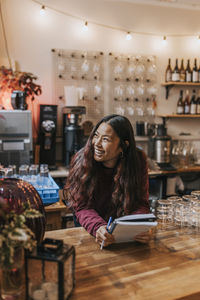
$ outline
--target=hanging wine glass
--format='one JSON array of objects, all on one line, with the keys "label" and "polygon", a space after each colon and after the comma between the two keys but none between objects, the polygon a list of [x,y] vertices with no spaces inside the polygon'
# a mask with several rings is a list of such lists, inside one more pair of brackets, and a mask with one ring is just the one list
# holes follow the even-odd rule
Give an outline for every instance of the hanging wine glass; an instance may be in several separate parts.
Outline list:
[{"label": "hanging wine glass", "polygon": [[115,110],[116,114],[123,115],[125,114],[125,110],[124,107],[120,106],[122,105],[117,105],[116,107],[115,105]]},{"label": "hanging wine glass", "polygon": [[134,77],[134,75],[136,67],[134,63],[133,62],[129,62],[131,63],[128,63],[126,70],[126,77],[128,80],[132,80]]},{"label": "hanging wine glass", "polygon": [[122,63],[118,62],[115,66],[114,64],[114,71],[113,69],[114,75],[114,79],[116,80],[120,80],[122,79],[122,75],[124,67],[123,67]]},{"label": "hanging wine glass", "polygon": [[100,78],[100,64],[97,62],[95,62],[92,69],[93,70],[94,78],[95,80],[99,80]]},{"label": "hanging wine glass", "polygon": [[118,85],[114,87],[114,100],[121,101],[122,101],[124,92],[124,88],[123,85]]},{"label": "hanging wine glass", "polygon": [[127,115],[131,117],[134,115],[134,109],[132,103],[132,101],[129,101],[128,104],[127,108],[126,106]]},{"label": "hanging wine glass", "polygon": [[130,99],[131,100],[135,99],[134,98],[135,90],[134,85],[128,85],[126,88],[126,98]]},{"label": "hanging wine glass", "polygon": [[102,91],[102,87],[100,83],[97,83],[94,87],[94,100],[97,100],[101,98]]},{"label": "hanging wine glass", "polygon": [[85,59],[81,66],[82,79],[86,79],[86,78],[88,75],[90,67],[89,63],[87,59]]},{"label": "hanging wine glass", "polygon": [[70,66],[70,75],[71,79],[76,79],[77,77],[77,67],[75,62],[72,62]]},{"label": "hanging wine glass", "polygon": [[144,95],[145,89],[144,84],[140,84],[136,89],[138,97],[139,96],[143,96]]},{"label": "hanging wine glass", "polygon": [[62,73],[66,72],[65,71],[65,65],[63,61],[60,61],[58,64],[58,70],[59,74]]},{"label": "hanging wine glass", "polygon": [[157,87],[154,85],[152,85],[147,88],[147,93],[151,96],[158,94],[157,93]]}]

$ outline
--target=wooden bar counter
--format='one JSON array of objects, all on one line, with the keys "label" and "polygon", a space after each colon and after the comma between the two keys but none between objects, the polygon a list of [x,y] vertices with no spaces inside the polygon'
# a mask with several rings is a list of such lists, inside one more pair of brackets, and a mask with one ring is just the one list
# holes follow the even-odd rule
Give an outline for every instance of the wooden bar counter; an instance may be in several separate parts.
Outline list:
[{"label": "wooden bar counter", "polygon": [[114,244],[101,250],[95,239],[91,236],[82,228],[65,229],[46,232],[45,237],[61,239],[66,243],[75,245],[76,250],[76,286],[70,300],[84,300],[95,299],[109,300],[113,299],[154,300],[172,300],[176,299],[189,300],[200,300],[200,233],[192,232],[188,229],[183,230],[170,227],[166,229],[159,226],[155,231],[154,236],[148,245],[135,242],[119,244]]}]

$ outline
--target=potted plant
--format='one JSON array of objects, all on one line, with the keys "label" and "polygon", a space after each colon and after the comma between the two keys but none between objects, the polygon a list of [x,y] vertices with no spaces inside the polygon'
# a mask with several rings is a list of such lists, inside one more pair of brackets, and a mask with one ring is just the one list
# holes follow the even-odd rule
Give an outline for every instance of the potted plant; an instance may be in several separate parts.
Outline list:
[{"label": "potted plant", "polygon": [[33,233],[29,227],[25,223],[28,218],[33,218],[41,216],[40,212],[36,210],[31,208],[27,205],[24,206],[24,210],[21,214],[17,214],[13,211],[8,212],[8,206],[3,198],[0,197],[0,250],[1,288],[1,294],[4,298],[15,299],[15,297],[20,295],[23,283],[23,269],[24,257],[23,253],[24,249],[32,250],[32,248],[36,246],[36,241]]},{"label": "potted plant", "polygon": [[14,71],[1,65],[0,70],[0,96],[2,108],[9,109],[11,108],[10,100],[11,98],[11,94],[14,90],[18,90],[22,91],[26,93],[26,97],[32,101],[34,101],[35,97],[41,95],[42,91],[41,86],[35,83],[35,80],[37,80],[37,77],[31,73],[28,72]]}]

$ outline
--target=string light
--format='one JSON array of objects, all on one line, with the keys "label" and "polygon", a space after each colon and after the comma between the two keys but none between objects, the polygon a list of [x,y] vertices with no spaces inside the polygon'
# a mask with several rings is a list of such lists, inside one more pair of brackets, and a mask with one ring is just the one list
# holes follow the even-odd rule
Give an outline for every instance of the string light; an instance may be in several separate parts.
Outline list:
[{"label": "string light", "polygon": [[84,32],[88,31],[88,24],[87,20],[84,24],[83,29],[82,27],[83,31],[86,31]]},{"label": "string light", "polygon": [[45,6],[43,4],[40,10],[40,15],[43,16],[45,15],[46,11],[45,10]]},{"label": "string light", "polygon": [[[63,11],[59,9],[54,8],[49,5],[43,6],[40,0],[30,0],[40,5],[42,5],[42,7],[40,11],[40,14],[43,15],[45,14],[45,9],[46,7],[49,9],[61,14],[71,17],[76,19],[83,20],[83,18],[79,17],[67,12]],[[92,23],[92,24],[106,28],[116,30],[125,32],[124,31],[126,30],[124,28],[116,27],[109,25],[104,24],[92,21],[89,22]],[[137,34],[149,36],[161,36],[161,34],[159,34],[151,32],[146,32],[132,31],[132,33]],[[187,37],[196,36],[196,34],[187,34],[181,33],[183,34],[168,34],[168,37]],[[85,22],[85,24],[83,27],[87,32],[88,28],[88,22]],[[166,41],[166,36],[164,36],[163,38],[164,44]],[[128,32],[127,34],[126,38],[127,40]],[[131,34],[130,35],[131,37]],[[199,37],[198,38],[199,40]]]},{"label": "string light", "polygon": [[132,38],[132,36],[130,32],[128,32],[127,31],[126,40],[131,40]]}]

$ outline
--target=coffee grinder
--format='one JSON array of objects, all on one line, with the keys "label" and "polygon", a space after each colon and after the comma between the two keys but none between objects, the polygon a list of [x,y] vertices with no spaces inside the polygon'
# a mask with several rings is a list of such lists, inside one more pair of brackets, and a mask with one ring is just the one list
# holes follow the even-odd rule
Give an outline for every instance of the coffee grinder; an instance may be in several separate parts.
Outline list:
[{"label": "coffee grinder", "polygon": [[40,156],[40,164],[47,164],[49,165],[49,169],[56,169],[56,139],[57,117],[57,105],[40,105],[40,127],[39,134]]},{"label": "coffee grinder", "polygon": [[73,154],[74,154],[83,147],[84,139],[84,134],[83,130],[79,124],[81,123],[82,115],[86,113],[86,108],[83,106],[65,106],[67,107],[63,107],[63,160],[65,165],[68,166],[70,163],[71,158]]}]

